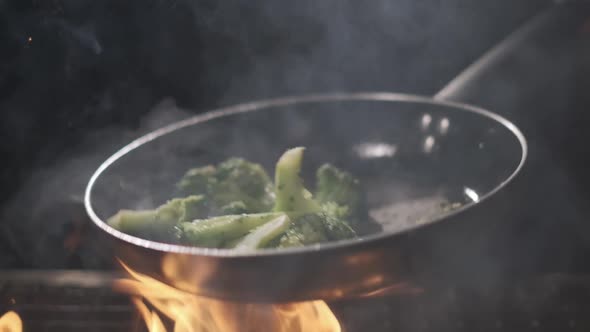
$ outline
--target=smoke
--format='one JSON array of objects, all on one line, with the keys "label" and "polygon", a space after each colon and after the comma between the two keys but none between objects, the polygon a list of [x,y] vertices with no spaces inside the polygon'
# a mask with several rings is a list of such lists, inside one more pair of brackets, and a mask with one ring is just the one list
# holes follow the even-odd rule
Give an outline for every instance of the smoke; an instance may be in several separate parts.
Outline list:
[{"label": "smoke", "polygon": [[[0,35],[6,46],[0,54],[0,108],[2,112],[0,151],[6,161],[2,173],[2,200],[11,199],[4,210],[20,212],[7,219],[22,220],[22,232],[12,236],[17,239],[30,237],[41,218],[27,211],[31,200],[50,207],[52,199],[80,193],[82,180],[117,145],[136,136],[146,113],[163,98],[170,97],[182,108],[197,112],[224,104],[282,95],[341,90],[384,90],[431,94],[475,58],[543,5],[538,1],[492,1],[475,4],[467,0],[440,1],[379,0],[368,3],[353,1],[314,1],[280,2],[265,0],[202,1],[162,0],[136,1],[56,1],[46,2],[13,0],[0,2]],[[40,250],[23,258],[28,264],[51,265]],[[55,190],[58,184],[68,190]]]},{"label": "smoke", "polygon": [[[10,23],[8,33],[13,41],[21,41],[17,57],[0,54],[0,107],[4,109],[1,134],[7,158],[16,160],[2,178],[9,179],[22,168],[22,182],[10,188],[11,199],[2,207],[2,267],[62,268],[67,267],[104,268],[111,256],[100,244],[83,243],[73,255],[64,245],[64,239],[84,213],[80,208],[81,195],[91,173],[114,150],[139,135],[199,111],[223,104],[284,95],[342,90],[382,90],[432,94],[542,5],[540,1],[414,1],[408,0],[359,2],[351,1],[176,1],[111,3],[86,7],[75,1],[63,4],[62,11],[33,30],[34,23]],[[568,89],[556,90],[556,83],[546,83],[547,73],[564,83],[572,74],[559,65],[572,60],[549,47],[520,48],[510,65],[495,67],[469,85],[481,87],[463,90],[459,97],[481,104],[516,121],[532,142],[526,184],[512,191],[502,213],[513,211],[515,223],[488,236],[494,249],[485,253],[479,266],[464,266],[465,278],[493,285],[508,273],[569,268],[581,257],[572,253],[585,246],[587,227],[579,221],[586,209],[578,194],[584,190],[571,170],[581,147],[566,153],[556,152],[565,142],[573,144],[582,136],[565,134],[580,118],[568,119],[555,110],[570,109]],[[444,316],[452,309],[432,298],[429,303],[429,318]],[[421,321],[418,310],[397,321],[411,325]],[[389,316],[392,310],[378,303],[374,308]],[[484,286],[474,293],[488,298]],[[395,322],[384,319],[385,329]],[[33,43],[24,44],[30,34]],[[552,72],[538,69],[555,68]]]},{"label": "smoke", "polygon": [[202,18],[222,31],[228,40],[237,40],[236,52],[247,60],[248,67],[235,72],[220,72],[231,77],[230,85],[222,98],[225,102],[254,99],[280,95],[310,93],[321,91],[379,90],[431,94],[439,89],[446,82],[529,15],[532,7],[541,7],[542,3],[510,3],[511,15],[507,15],[505,6],[498,2],[479,3],[475,5],[467,1],[379,1],[370,4],[348,1],[300,1],[290,6],[270,1],[255,2],[250,7],[256,7],[255,14],[241,16],[241,20],[217,19],[239,14],[233,6],[219,6],[213,13],[194,10],[197,21]]},{"label": "smoke", "polygon": [[[87,217],[82,203],[84,190],[91,175],[102,162],[115,151],[132,140],[164,125],[186,118],[190,113],[177,107],[173,99],[165,99],[153,108],[142,120],[137,129],[129,129],[122,126],[114,126],[90,133],[73,149],[60,157],[49,166],[30,173],[18,192],[4,205],[0,214],[1,226],[0,231],[5,255],[0,255],[0,266],[4,268],[13,267],[58,268],[106,268],[112,260],[112,254],[104,243],[95,240],[98,230]],[[75,244],[75,249],[67,246],[68,237],[80,236],[80,243]]]},{"label": "smoke", "polygon": [[523,131],[529,142],[529,158],[521,177],[520,185],[506,194],[518,205],[505,208],[514,210],[510,225],[494,236],[501,240],[503,248],[498,250],[499,255],[510,267],[512,273],[534,272],[543,273],[554,271],[588,271],[584,258],[588,251],[587,199],[589,182],[585,166],[588,160],[584,145],[580,143],[586,139],[588,70],[588,31],[584,29],[588,5],[581,4],[556,8],[536,20],[518,42],[505,45],[477,71],[461,83],[459,89],[451,97],[479,104],[503,115],[515,122]]}]

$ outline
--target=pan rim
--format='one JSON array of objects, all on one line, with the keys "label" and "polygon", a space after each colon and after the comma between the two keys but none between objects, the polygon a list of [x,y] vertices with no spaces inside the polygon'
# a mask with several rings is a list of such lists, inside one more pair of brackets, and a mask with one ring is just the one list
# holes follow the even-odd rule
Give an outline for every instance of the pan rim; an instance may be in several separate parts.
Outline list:
[{"label": "pan rim", "polygon": [[[348,248],[357,244],[366,244],[396,236],[452,218],[482,203],[502,189],[520,173],[527,159],[528,151],[528,145],[525,136],[517,126],[502,116],[480,107],[464,103],[437,99],[431,97],[411,94],[387,92],[337,92],[339,93],[310,94],[259,100],[219,108],[172,123],[139,137],[118,150],[103,162],[95,171],[90,178],[84,193],[84,205],[88,215],[97,226],[110,235],[129,244],[165,253],[169,253],[226,258],[275,257]],[[143,145],[180,129],[218,118],[243,113],[257,111],[272,107],[285,106],[298,103],[329,102],[335,101],[386,101],[408,103],[418,103],[451,107],[461,111],[474,113],[488,118],[500,124],[506,128],[517,138],[521,148],[521,157],[518,164],[508,176],[491,190],[480,196],[478,202],[470,202],[453,211],[432,219],[428,222],[410,227],[396,232],[381,232],[355,239],[343,240],[295,248],[273,248],[251,251],[238,251],[231,249],[222,249],[186,246],[153,241],[140,238],[121,232],[110,226],[97,215],[92,206],[92,191],[94,186],[101,174],[122,157]]]}]

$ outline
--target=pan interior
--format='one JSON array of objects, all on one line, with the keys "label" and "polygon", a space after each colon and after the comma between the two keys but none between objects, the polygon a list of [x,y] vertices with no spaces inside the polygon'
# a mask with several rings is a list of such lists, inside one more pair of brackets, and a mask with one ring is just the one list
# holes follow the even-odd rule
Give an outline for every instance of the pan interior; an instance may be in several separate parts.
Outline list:
[{"label": "pan interior", "polygon": [[220,112],[217,116],[196,118],[155,139],[142,138],[133,145],[138,146],[121,153],[98,172],[90,187],[92,195],[88,203],[99,224],[120,209],[143,209],[156,207],[173,196],[176,183],[188,168],[220,162],[229,157],[242,157],[262,164],[272,176],[274,163],[285,149],[296,146],[306,146],[303,175],[308,185],[312,186],[314,170],[323,163],[329,162],[352,173],[361,179],[367,192],[371,217],[381,224],[385,233],[399,232],[425,223],[457,206],[469,207],[496,190],[511,178],[522,164],[526,150],[524,139],[510,123],[494,115],[471,107],[455,104],[437,103],[425,98],[391,98],[384,100],[362,98],[339,100],[320,98],[312,101],[290,102],[247,107],[248,110]]}]

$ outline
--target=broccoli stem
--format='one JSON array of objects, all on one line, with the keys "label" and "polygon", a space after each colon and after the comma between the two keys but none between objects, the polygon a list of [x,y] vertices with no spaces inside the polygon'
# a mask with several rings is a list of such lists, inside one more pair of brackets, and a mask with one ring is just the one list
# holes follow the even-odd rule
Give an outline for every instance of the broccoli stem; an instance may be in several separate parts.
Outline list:
[{"label": "broccoli stem", "polygon": [[155,210],[143,210],[139,211],[131,210],[121,210],[107,220],[107,223],[112,227],[122,232],[132,234],[136,233],[141,230],[153,225],[157,220]]},{"label": "broccoli stem", "polygon": [[311,194],[303,185],[303,181],[300,176],[301,166],[305,148],[301,147],[296,147],[285,152],[280,158],[276,165],[275,178],[275,191],[276,197],[274,211],[287,211],[310,212],[316,212],[321,210],[319,204],[312,199]]},{"label": "broccoli stem", "polygon": [[246,235],[253,229],[274,219],[282,215],[279,213],[260,213],[258,214],[232,215],[220,216],[202,220],[198,220],[188,223],[182,223],[179,227],[181,231],[181,239],[188,244],[200,246],[219,247],[224,243]]},{"label": "broccoli stem", "polygon": [[284,233],[289,227],[291,223],[290,218],[285,214],[283,214],[278,217],[260,226],[244,237],[241,241],[236,244],[234,248],[238,250],[248,250],[260,248],[266,246],[271,241]]},{"label": "broccoli stem", "polygon": [[107,220],[107,223],[112,227],[118,230],[132,235],[147,234],[155,234],[156,237],[162,233],[172,232],[175,225],[182,222],[205,216],[205,201],[203,196],[199,195],[194,195],[183,198],[175,198],[160,206],[152,210],[121,210]]}]

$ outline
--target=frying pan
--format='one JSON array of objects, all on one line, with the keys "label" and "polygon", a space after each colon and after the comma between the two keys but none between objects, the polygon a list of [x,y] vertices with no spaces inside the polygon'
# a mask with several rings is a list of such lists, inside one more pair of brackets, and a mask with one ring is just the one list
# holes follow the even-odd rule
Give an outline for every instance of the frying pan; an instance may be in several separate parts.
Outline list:
[{"label": "frying pan", "polygon": [[[85,192],[85,206],[92,220],[114,243],[117,257],[134,270],[165,282],[179,289],[199,295],[237,301],[295,301],[315,299],[333,300],[433,287],[442,283],[490,275],[489,265],[483,264],[489,256],[490,234],[505,221],[514,203],[496,194],[513,180],[526,161],[527,143],[519,129],[505,118],[475,106],[414,95],[390,93],[337,93],[283,98],[253,102],[216,110],[166,126],[133,141],[106,160],[91,177]],[[384,226],[382,231],[354,240],[341,241],[299,248],[267,249],[249,252],[181,246],[155,242],[127,235],[108,226],[104,220],[122,208],[151,208],[170,198],[174,185],[188,168],[220,161],[231,156],[239,156],[260,163],[271,171],[276,158],[287,148],[301,145],[308,147],[304,161],[304,177],[321,163],[330,162],[355,174],[366,186],[371,217]],[[453,203],[459,208],[448,210],[443,207]]]}]

